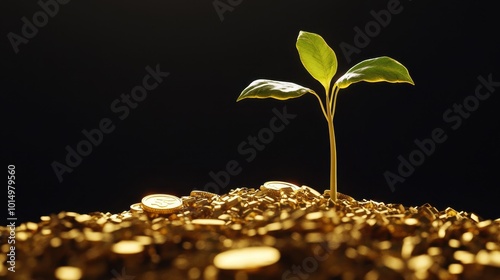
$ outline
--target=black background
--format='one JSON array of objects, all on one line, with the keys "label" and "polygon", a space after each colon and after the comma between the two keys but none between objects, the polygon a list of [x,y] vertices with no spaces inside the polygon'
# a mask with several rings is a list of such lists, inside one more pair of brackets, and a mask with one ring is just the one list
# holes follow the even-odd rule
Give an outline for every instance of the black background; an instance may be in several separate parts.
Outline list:
[{"label": "black background", "polygon": [[[499,218],[497,173],[499,154],[498,89],[454,131],[443,118],[444,112],[474,93],[479,75],[500,81],[497,15],[493,6],[471,1],[401,1],[402,13],[392,15],[391,21],[348,63],[339,46],[343,42],[353,45],[354,27],[364,28],[373,18],[370,12],[386,9],[389,1],[232,1],[233,9],[222,14],[222,21],[210,0],[158,1],[86,1],[72,0],[59,9],[27,44],[21,44],[16,55],[8,38],[9,31],[22,36],[23,16],[32,21],[33,14],[41,9],[36,1],[3,1],[1,9],[1,94],[3,111],[2,148],[2,166],[16,165],[16,214],[19,221],[38,220],[40,216],[65,210],[85,213],[96,211],[119,213],[149,193],[168,193],[182,196],[211,182],[209,171],[220,172],[230,160],[238,161],[242,169],[220,193],[242,186],[255,187],[268,180],[283,180],[311,186],[321,191],[329,185],[329,152],[327,126],[316,99],[311,95],[287,101],[253,99],[235,102],[240,92],[254,79],[265,78],[296,82],[322,93],[320,84],[308,74],[299,61],[295,43],[299,30],[321,34],[337,54],[339,65],[337,77],[359,61],[376,56],[388,55],[403,63],[409,70],[416,84],[356,84],[340,92],[335,119],[337,141],[339,191],[355,197],[415,206],[428,202],[440,210],[447,207],[475,213],[484,218]],[[383,176],[385,171],[397,172],[399,154],[405,157],[416,148],[413,140],[429,138],[434,128],[442,128],[448,137],[421,166],[392,192]],[[65,164],[66,146],[74,147],[85,138],[80,131],[95,129],[103,118],[110,118],[116,127],[71,173],[65,173],[60,183],[50,164],[55,161]],[[154,67],[171,74],[121,121],[110,109],[111,102],[141,83],[148,65]],[[297,116],[250,162],[238,150],[238,145],[268,126],[275,108],[281,111],[285,105],[289,113]]]}]

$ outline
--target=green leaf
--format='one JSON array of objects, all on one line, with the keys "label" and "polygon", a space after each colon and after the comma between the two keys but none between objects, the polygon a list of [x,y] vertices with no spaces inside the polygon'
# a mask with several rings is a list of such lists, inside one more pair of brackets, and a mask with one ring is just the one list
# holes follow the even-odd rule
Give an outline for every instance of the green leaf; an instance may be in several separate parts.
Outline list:
[{"label": "green leaf", "polygon": [[262,79],[254,81],[242,91],[240,95],[237,99],[237,101],[248,98],[274,98],[280,100],[284,100],[299,97],[307,93],[314,93],[314,91],[308,88],[299,85],[294,83],[278,81]]},{"label": "green leaf", "polygon": [[338,64],[335,52],[331,49],[325,41],[320,35],[303,31],[300,31],[297,39],[296,46],[299,53],[300,59],[303,65],[310,74],[324,86],[322,87],[329,89],[330,82],[336,73]]},{"label": "green leaf", "polygon": [[409,83],[414,85],[414,83],[408,72],[407,68],[397,61],[389,57],[384,56],[365,60],[355,65],[336,81],[337,86],[342,89],[347,87],[351,84],[363,81],[372,83],[377,82],[402,83]]}]

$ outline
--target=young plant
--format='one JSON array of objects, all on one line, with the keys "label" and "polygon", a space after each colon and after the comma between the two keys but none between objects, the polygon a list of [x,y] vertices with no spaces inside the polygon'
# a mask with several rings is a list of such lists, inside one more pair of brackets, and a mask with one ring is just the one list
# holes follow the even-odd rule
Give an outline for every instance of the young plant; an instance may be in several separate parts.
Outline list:
[{"label": "young plant", "polygon": [[317,93],[313,90],[294,83],[263,79],[259,79],[254,81],[242,91],[237,101],[248,98],[274,98],[280,100],[284,100],[299,97],[307,93],[313,94],[319,101],[323,114],[326,119],[329,130],[331,168],[330,171],[330,197],[333,201],[337,201],[337,177],[336,146],[333,119],[335,111],[337,97],[340,89],[346,88],[351,84],[364,81],[371,82],[408,83],[415,85],[408,72],[407,68],[397,61],[389,57],[384,56],[365,60],[355,65],[339,78],[332,84],[332,80],[337,71],[338,62],[335,53],[320,35],[308,32],[300,31],[297,39],[296,46],[302,63],[311,76],[319,82],[323,86],[325,93],[325,98],[324,103]]}]

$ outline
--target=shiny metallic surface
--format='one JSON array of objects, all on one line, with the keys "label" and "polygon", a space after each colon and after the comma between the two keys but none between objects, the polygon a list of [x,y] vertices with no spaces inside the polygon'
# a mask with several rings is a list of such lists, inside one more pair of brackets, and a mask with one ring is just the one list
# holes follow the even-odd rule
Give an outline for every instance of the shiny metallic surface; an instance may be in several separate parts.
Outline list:
[{"label": "shiny metallic surface", "polygon": [[11,228],[1,227],[0,278],[5,279],[196,279],[304,279],[426,279],[494,279],[500,275],[500,220],[484,220],[475,214],[448,208],[439,210],[429,204],[411,206],[358,199],[339,193],[337,202],[330,201],[327,190],[322,194],[307,186],[294,188],[283,183],[282,187],[236,188],[223,195],[194,191],[180,199],[167,193],[144,197],[141,204],[142,211],[134,205],[121,213],[97,212],[87,213],[63,212],[42,217],[40,221],[24,223],[16,228],[16,266],[19,270],[14,274],[7,271],[5,260],[9,251],[8,240]]}]

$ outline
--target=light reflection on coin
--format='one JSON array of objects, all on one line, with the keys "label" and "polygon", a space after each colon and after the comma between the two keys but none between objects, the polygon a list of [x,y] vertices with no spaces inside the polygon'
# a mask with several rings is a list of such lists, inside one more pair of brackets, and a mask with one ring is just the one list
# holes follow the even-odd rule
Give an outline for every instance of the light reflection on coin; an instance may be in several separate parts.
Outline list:
[{"label": "light reflection on coin", "polygon": [[218,254],[214,259],[214,264],[217,268],[221,269],[230,270],[235,270],[254,269],[274,264],[280,259],[280,252],[276,249],[272,247],[262,246],[257,247],[250,247],[238,249],[234,249],[223,252]]},{"label": "light reflection on coin", "polygon": [[135,204],[130,205],[130,211],[132,212],[136,212],[138,213],[143,212],[142,204],[140,203],[133,203]]},{"label": "light reflection on coin", "polygon": [[281,189],[285,189],[290,188],[293,190],[301,189],[297,185],[290,183],[282,181],[267,181],[269,182],[265,182],[261,187],[261,189],[266,190],[273,190],[278,191]]},{"label": "light reflection on coin", "polygon": [[181,199],[177,197],[172,195],[162,194],[153,194],[147,196],[143,198],[141,202],[142,204],[142,208],[147,211],[152,213],[163,214],[167,214],[175,212],[180,209],[181,209],[183,204]]},{"label": "light reflection on coin", "polygon": [[301,187],[304,189],[306,189],[315,196],[318,197],[322,196],[321,195],[320,193],[311,187],[304,185]]}]

